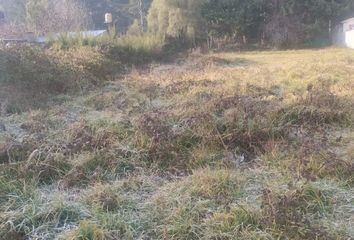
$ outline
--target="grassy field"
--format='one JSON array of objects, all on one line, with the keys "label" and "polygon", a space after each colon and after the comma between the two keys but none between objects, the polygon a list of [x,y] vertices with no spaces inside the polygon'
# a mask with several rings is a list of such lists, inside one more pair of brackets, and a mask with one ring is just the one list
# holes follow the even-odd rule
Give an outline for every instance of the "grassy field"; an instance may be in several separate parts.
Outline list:
[{"label": "grassy field", "polygon": [[237,53],[233,52],[202,55],[194,54],[170,64],[153,64],[148,68],[138,69],[96,88],[84,96],[60,95],[53,97],[51,107],[14,114],[1,116],[0,129],[0,239],[189,239],[354,239],[354,50],[330,48],[319,50],[252,52]]}]

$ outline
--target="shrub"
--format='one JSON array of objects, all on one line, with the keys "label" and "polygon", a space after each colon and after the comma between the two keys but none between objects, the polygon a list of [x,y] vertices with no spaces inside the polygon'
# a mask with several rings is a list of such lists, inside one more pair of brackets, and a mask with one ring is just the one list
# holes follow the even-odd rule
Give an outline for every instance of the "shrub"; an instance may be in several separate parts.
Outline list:
[{"label": "shrub", "polygon": [[92,48],[85,47],[64,52],[51,49],[50,50],[32,46],[0,47],[0,95],[2,101],[7,101],[6,112],[18,112],[33,107],[44,107],[50,98],[56,95],[67,93],[75,93],[89,88],[94,85],[98,85],[117,72],[122,70],[121,65],[114,64],[106,59],[101,53]]},{"label": "shrub", "polygon": [[162,52],[165,41],[164,37],[160,35],[144,34],[145,35],[131,36],[124,36],[120,38],[115,39],[110,42],[101,44],[103,51],[109,59],[131,65],[140,65],[148,63],[154,60],[158,60],[163,56],[163,52]]},{"label": "shrub", "polygon": [[53,49],[62,50],[61,53],[66,54],[84,49],[88,49],[92,48],[96,49],[108,59],[105,60],[122,63],[124,65],[142,65],[161,58],[163,54],[163,50],[165,43],[165,39],[163,35],[153,34],[132,34],[124,35],[119,37],[114,35],[114,33],[110,33],[110,35],[106,35],[98,38],[84,37],[79,35],[75,36],[61,35],[58,40],[52,42]]},{"label": "shrub", "polygon": [[13,110],[22,110],[33,104],[41,107],[43,100],[47,98],[49,94],[57,94],[62,93],[69,89],[74,82],[64,80],[70,76],[66,70],[61,68],[55,63],[54,59],[50,58],[42,49],[35,47],[13,47],[0,49],[0,75],[1,95],[3,99],[8,99],[9,103],[8,111]]}]

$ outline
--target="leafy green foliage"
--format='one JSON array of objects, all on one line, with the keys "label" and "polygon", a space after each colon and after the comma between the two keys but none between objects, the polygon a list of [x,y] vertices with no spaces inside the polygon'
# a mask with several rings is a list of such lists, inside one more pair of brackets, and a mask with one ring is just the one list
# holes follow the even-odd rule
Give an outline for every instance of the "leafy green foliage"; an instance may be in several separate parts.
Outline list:
[{"label": "leafy green foliage", "polygon": [[226,37],[233,39],[237,42],[250,43],[248,42],[264,43],[267,41],[270,45],[280,47],[292,47],[302,45],[310,45],[319,39],[325,42],[329,42],[331,37],[329,30],[330,24],[332,28],[348,16],[349,9],[353,9],[352,1],[324,1],[320,0],[302,1],[288,0],[284,1],[244,0],[208,0],[186,1],[155,0],[149,10],[148,21],[149,30],[153,32],[157,32],[173,36],[186,37],[193,40],[197,39],[218,38],[222,39]]},{"label": "leafy green foliage", "polygon": [[224,0],[216,1],[218,0],[213,0],[203,5],[201,10],[203,17],[208,24],[209,34],[216,36],[241,36],[258,37],[260,26],[264,17],[264,6],[261,1],[246,1],[240,0],[236,1],[232,0]]},{"label": "leafy green foliage", "polygon": [[202,5],[207,0],[193,0],[183,1],[161,0],[155,0],[152,4],[147,18],[148,24],[148,30],[154,33],[165,34],[169,35],[173,37],[181,38],[185,38],[193,40],[200,38],[205,38],[205,27],[204,22],[201,15],[200,9]]}]

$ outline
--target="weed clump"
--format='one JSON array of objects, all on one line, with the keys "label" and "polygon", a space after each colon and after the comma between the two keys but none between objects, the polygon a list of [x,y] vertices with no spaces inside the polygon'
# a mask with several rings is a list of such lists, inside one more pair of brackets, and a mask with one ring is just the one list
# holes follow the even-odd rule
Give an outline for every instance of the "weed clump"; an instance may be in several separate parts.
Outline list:
[{"label": "weed clump", "polygon": [[304,125],[311,126],[321,126],[335,123],[342,124],[347,124],[351,117],[352,111],[350,107],[350,103],[352,100],[340,97],[332,93],[330,87],[323,83],[318,85],[308,85],[308,90],[304,98],[301,99],[296,103],[280,110],[277,115],[278,122],[282,125],[289,126],[300,126]]},{"label": "weed clump", "polygon": [[134,207],[135,203],[131,201],[131,199],[126,198],[120,190],[118,186],[114,186],[98,184],[92,189],[90,195],[87,197],[86,202],[87,204],[100,209],[103,211],[114,212],[116,212],[122,209],[125,210],[130,209],[134,209]]},{"label": "weed clump", "polygon": [[[215,212],[215,218],[221,209],[229,209],[237,200],[242,194],[242,190],[244,179],[238,172],[232,172],[225,170],[216,170],[204,169],[196,172],[182,181],[168,185],[165,189],[154,196],[151,208],[152,217],[156,223],[157,232],[150,234],[158,238],[162,236],[171,239],[196,239],[204,237],[205,231],[207,227],[212,231],[213,227],[212,216]],[[240,216],[239,221],[245,220]]]},{"label": "weed clump", "polygon": [[279,139],[286,136],[284,129],[273,125],[273,116],[274,108],[277,109],[276,104],[256,97],[248,96],[236,96],[222,99],[216,104],[217,113],[223,117],[216,121],[216,131],[226,148],[230,150],[235,150],[239,154],[246,156],[248,161],[252,159],[257,155],[264,152],[264,145],[269,141]]},{"label": "weed clump", "polygon": [[83,122],[79,122],[71,125],[68,131],[68,141],[67,147],[68,151],[72,154],[78,153],[82,151],[90,151],[101,150],[113,144],[115,138],[114,133],[107,130],[103,128],[97,128],[88,125]]},{"label": "weed clump", "polygon": [[71,170],[72,166],[66,157],[62,154],[56,154],[50,153],[47,155],[42,156],[38,150],[32,153],[24,166],[21,167],[21,172],[28,177],[32,176],[38,180],[40,184],[49,184],[61,179],[64,176]]},{"label": "weed clump", "polygon": [[91,221],[86,220],[79,222],[79,226],[78,229],[72,231],[65,234],[58,239],[81,240],[104,240],[108,237],[104,231],[95,223]]},{"label": "weed clump", "polygon": [[160,112],[152,113],[145,114],[139,119],[138,124],[139,132],[137,135],[137,139],[136,146],[145,149],[146,153],[146,160],[153,166],[164,169],[186,169],[189,162],[190,151],[199,141],[198,136],[194,135],[190,129],[184,125],[173,124],[172,117]]},{"label": "weed clump", "polygon": [[266,165],[278,168],[281,171],[286,174],[289,174],[298,179],[305,179],[309,181],[317,181],[320,179],[333,179],[338,181],[344,184],[349,186],[353,184],[353,164],[349,161],[343,160],[332,154],[327,152],[316,152],[316,151],[306,154],[300,150],[300,152],[288,152],[286,154],[277,150],[270,154],[266,154],[263,156],[263,160]]},{"label": "weed clump", "polygon": [[225,211],[215,213],[211,216],[205,220],[206,231],[205,235],[206,235],[208,239],[232,239],[236,236],[240,239],[247,239],[247,235],[251,233],[254,234],[252,231],[257,231],[260,225],[260,218],[259,213],[244,206],[240,206],[235,208]]},{"label": "weed clump", "polygon": [[330,198],[326,193],[310,185],[306,184],[300,188],[293,191],[290,191],[285,194],[277,194],[267,189],[263,190],[262,203],[262,218],[261,222],[263,227],[269,228],[274,234],[281,238],[285,237],[293,239],[328,239],[332,237],[325,231],[312,223],[312,220],[318,218],[331,211],[332,205]]},{"label": "weed clump", "polygon": [[292,106],[286,109],[282,109],[278,114],[279,118],[278,118],[282,125],[289,126],[300,125],[298,126],[304,125],[317,126],[325,124],[330,124],[335,122],[340,123],[346,120],[346,116],[344,112],[340,110],[334,110],[322,108],[318,108],[314,106],[296,105],[297,106]]},{"label": "weed clump", "polygon": [[10,140],[3,144],[0,144],[0,164],[14,163],[19,162],[25,161],[35,147],[34,143],[31,141],[25,141],[21,143],[16,141],[12,141]]},{"label": "weed clump", "polygon": [[55,234],[54,229],[63,229],[68,225],[77,223],[84,214],[82,210],[74,206],[70,206],[60,199],[52,201],[44,197],[37,189],[38,182],[36,179],[28,180],[24,180],[16,182],[2,182],[6,179],[0,179],[0,189],[3,194],[4,199],[0,198],[2,205],[0,209],[0,234],[3,239],[14,239],[12,237],[29,237],[45,239],[50,238]]}]

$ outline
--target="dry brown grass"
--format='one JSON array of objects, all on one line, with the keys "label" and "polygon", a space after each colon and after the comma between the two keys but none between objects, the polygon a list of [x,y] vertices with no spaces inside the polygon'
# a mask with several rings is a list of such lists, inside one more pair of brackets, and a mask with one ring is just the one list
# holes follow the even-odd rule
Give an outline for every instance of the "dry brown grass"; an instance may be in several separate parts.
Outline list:
[{"label": "dry brown grass", "polygon": [[[65,239],[317,239],[353,239],[354,220],[350,214],[353,210],[354,109],[353,77],[354,73],[352,49],[331,49],[270,52],[221,53],[203,55],[193,55],[169,65],[151,65],[150,69],[137,69],[82,96],[59,95],[49,109],[4,116],[1,120],[7,131],[0,130],[0,198],[0,219],[9,224],[0,224],[0,235],[44,239],[60,238]],[[63,197],[60,207],[54,204],[55,193]]]}]

